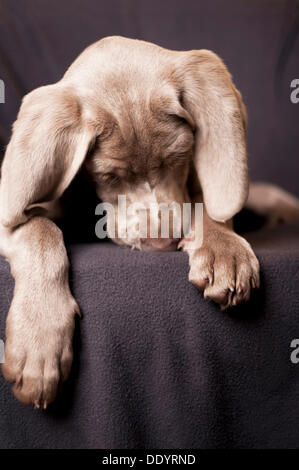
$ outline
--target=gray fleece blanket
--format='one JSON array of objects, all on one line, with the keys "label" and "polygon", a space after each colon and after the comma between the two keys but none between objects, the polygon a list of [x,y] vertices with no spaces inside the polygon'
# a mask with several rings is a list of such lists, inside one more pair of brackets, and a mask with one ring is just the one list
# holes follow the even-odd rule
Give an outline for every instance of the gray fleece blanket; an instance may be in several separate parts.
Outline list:
[{"label": "gray fleece blanket", "polygon": [[[17,402],[12,395],[8,384],[0,376],[0,448],[214,448],[299,447],[299,365],[291,361],[291,341],[299,336],[299,226],[284,226],[275,229],[252,232],[249,237],[261,262],[262,274],[262,288],[249,303],[223,313],[217,306],[204,300],[201,295],[187,280],[188,266],[187,256],[181,252],[165,253],[149,253],[134,251],[107,243],[73,244],[68,247],[72,266],[71,279],[72,289],[83,313],[83,318],[77,322],[75,341],[75,361],[71,379],[65,384],[58,401],[45,412],[29,408]],[[7,262],[0,258],[0,338],[4,338],[4,322],[12,295],[13,283]]]}]

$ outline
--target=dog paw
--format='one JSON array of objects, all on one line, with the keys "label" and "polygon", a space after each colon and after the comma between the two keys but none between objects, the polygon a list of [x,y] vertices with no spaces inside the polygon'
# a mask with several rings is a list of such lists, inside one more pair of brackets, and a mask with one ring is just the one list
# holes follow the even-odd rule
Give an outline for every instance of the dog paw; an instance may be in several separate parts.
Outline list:
[{"label": "dog paw", "polygon": [[190,266],[189,279],[192,284],[200,290],[204,292],[204,297],[217,303],[224,309],[246,301],[250,298],[251,288],[259,288],[259,263],[250,245],[246,240],[234,233],[224,233],[211,234],[206,243],[203,244],[201,248],[189,251]]},{"label": "dog paw", "polygon": [[58,385],[68,378],[72,362],[72,342],[74,327],[74,314],[79,312],[77,304],[67,289],[55,288],[42,295],[40,289],[31,289],[31,295],[16,286],[14,298],[7,319],[5,353],[5,361],[2,365],[3,374],[6,379],[14,384],[13,389],[14,394],[21,402],[45,409],[56,397]]}]

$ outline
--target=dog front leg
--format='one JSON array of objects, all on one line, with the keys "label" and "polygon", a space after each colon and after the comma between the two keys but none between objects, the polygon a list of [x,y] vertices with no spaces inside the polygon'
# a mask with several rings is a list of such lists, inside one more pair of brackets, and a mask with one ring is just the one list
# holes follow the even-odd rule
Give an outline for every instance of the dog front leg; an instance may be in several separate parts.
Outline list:
[{"label": "dog front leg", "polygon": [[69,264],[61,230],[50,220],[43,217],[34,217],[26,223],[12,230],[0,227],[1,253],[10,261],[11,271],[15,281],[14,294],[7,318],[6,327],[5,361],[2,367],[3,373],[7,380],[14,383],[13,390],[16,397],[24,403],[44,408],[55,399],[59,382],[67,378],[71,367],[72,359],[72,341],[74,326],[74,314],[79,312],[78,307],[70,291],[68,281],[68,272]]},{"label": "dog front leg", "polygon": [[[181,245],[188,254],[190,267],[189,276],[190,282],[200,290],[204,292],[204,297],[212,300],[219,304],[223,310],[224,309],[248,300],[250,296],[251,288],[255,288],[259,286],[259,263],[251,247],[248,242],[233,231],[233,225],[231,220],[226,223],[218,223],[211,219],[203,206],[203,226],[201,227],[202,233],[200,234],[196,232],[196,226],[194,218],[195,210],[193,213],[191,226],[194,231],[194,237],[193,241],[186,238],[182,240]],[[197,197],[194,202],[202,202],[201,198]],[[199,236],[202,241],[201,246],[198,242]]]}]

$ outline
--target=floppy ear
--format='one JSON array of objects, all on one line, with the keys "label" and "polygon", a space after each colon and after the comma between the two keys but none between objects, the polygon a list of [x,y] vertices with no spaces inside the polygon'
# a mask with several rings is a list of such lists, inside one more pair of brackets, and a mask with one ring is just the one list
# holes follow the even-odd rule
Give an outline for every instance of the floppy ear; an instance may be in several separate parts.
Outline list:
[{"label": "floppy ear", "polygon": [[13,127],[13,133],[5,155],[1,171],[0,196],[0,218],[3,225],[12,227],[28,220],[28,211],[31,206],[58,199],[70,183],[79,169],[86,155],[93,138],[94,131],[90,125],[90,122],[83,119],[80,103],[72,89],[58,84],[42,87],[33,91],[24,98],[17,119]]},{"label": "floppy ear", "polygon": [[246,111],[240,94],[233,85],[230,74],[221,60],[216,54],[206,50],[184,52],[183,64],[180,64],[180,83],[184,83],[182,93],[183,104],[195,121],[196,129],[196,137],[194,163],[202,190],[207,212],[212,219],[223,222],[231,218],[244,206],[248,193],[248,176],[246,146]]}]

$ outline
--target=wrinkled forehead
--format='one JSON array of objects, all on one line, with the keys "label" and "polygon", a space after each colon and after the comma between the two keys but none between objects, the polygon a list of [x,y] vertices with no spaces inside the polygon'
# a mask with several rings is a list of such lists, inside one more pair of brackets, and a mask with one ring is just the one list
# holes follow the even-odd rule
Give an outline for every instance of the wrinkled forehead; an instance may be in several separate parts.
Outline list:
[{"label": "wrinkled forehead", "polygon": [[181,155],[189,149],[193,142],[192,123],[188,122],[189,117],[180,105],[175,94],[156,92],[149,94],[135,94],[134,99],[130,99],[130,95],[126,96],[122,107],[113,112],[113,127],[110,133],[99,139],[99,149],[102,157],[99,166],[102,171],[109,171],[116,167],[120,170],[129,166],[137,173],[157,167],[171,155],[176,154]]}]

